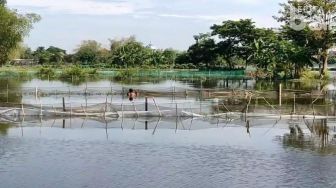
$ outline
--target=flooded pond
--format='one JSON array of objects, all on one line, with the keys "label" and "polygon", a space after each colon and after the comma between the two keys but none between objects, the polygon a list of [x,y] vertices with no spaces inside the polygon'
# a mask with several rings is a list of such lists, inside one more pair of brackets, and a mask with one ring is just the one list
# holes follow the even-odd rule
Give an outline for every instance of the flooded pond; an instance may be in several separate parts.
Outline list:
[{"label": "flooded pond", "polygon": [[[336,187],[336,180],[333,176],[336,172],[336,140],[335,136],[336,120],[325,115],[334,113],[333,102],[329,99],[314,106],[314,113],[324,117],[315,119],[289,118],[251,117],[243,116],[231,117],[213,116],[185,117],[181,116],[171,117],[131,117],[127,118],[109,117],[49,117],[45,116],[35,117],[0,116],[0,178],[2,187],[66,187],[228,187]],[[227,85],[226,80],[195,81],[175,80],[145,80],[128,83],[115,82],[108,79],[81,83],[76,85],[59,81],[44,81],[37,79],[0,81],[1,93],[0,99],[3,105],[23,104],[59,106],[64,96],[67,104],[80,105],[110,102],[127,104],[129,101],[122,91],[129,88],[136,88],[155,98],[158,104],[177,104],[198,114],[224,112],[225,108],[213,103],[213,99],[222,101],[233,112],[235,106],[240,112],[244,107],[237,98],[237,104],[208,92],[203,93],[204,89],[223,91],[243,89],[254,90],[261,86],[266,90],[273,90],[277,87],[275,83],[266,84],[253,81],[230,81]],[[272,100],[272,97],[265,97],[269,104],[260,99],[251,102],[250,112],[271,111],[277,108],[277,100]],[[311,109],[311,103],[297,100],[300,105],[295,107],[296,113],[307,112],[304,108]],[[282,110],[292,109],[292,103],[284,103]],[[294,84],[288,84],[287,88],[299,90]],[[138,102],[143,102],[146,95],[139,95]],[[184,92],[188,90],[187,94],[170,94],[178,91]],[[36,96],[36,89],[40,92]],[[84,90],[87,94],[83,95]]]}]

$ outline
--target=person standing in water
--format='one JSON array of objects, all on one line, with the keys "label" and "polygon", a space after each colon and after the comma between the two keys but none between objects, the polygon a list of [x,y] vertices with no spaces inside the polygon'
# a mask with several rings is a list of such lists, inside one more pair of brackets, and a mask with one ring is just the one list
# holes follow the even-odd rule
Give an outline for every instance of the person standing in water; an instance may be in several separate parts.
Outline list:
[{"label": "person standing in water", "polygon": [[129,100],[132,101],[138,96],[138,92],[132,89],[129,89],[129,92],[127,94]]}]

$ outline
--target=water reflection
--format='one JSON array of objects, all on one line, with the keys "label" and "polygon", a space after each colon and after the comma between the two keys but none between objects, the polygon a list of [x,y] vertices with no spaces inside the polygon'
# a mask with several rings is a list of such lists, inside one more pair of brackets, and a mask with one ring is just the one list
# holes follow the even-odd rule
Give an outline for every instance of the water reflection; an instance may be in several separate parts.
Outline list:
[{"label": "water reflection", "polygon": [[0,78],[0,105],[3,106],[7,106],[11,103],[20,103],[22,98],[21,91],[20,93],[21,88],[20,88],[21,86],[25,81],[26,80],[16,79]]},{"label": "water reflection", "polygon": [[289,122],[289,128],[290,132],[286,134],[281,138],[279,137],[283,144],[285,148],[294,148],[302,150],[314,151],[323,154],[336,154],[335,130],[335,127],[328,126],[328,119],[321,119],[319,120],[303,120],[309,131],[310,132],[304,132],[304,129],[300,126],[299,122]]},{"label": "water reflection", "polygon": [[[330,140],[333,130],[328,130],[328,143],[324,147],[333,156],[325,156],[320,150],[321,145],[316,145],[306,134],[310,132],[303,122],[282,120],[242,119],[222,119],[212,118],[206,120],[194,118],[185,119],[143,118],[123,118],[119,119],[105,118],[65,118],[19,119],[7,129],[7,135],[0,135],[0,165],[1,178],[3,187],[45,187],[46,183],[50,187],[115,187],[158,187],[164,182],[165,187],[229,187],[235,184],[239,187],[326,187],[333,182],[333,177],[325,174],[334,174],[335,153]],[[324,135],[326,131],[325,122],[318,120],[314,127],[318,140],[322,141],[318,134]],[[307,144],[315,145],[317,149],[313,150]],[[273,138],[279,138],[279,142],[275,142]],[[129,177],[136,178],[130,182]],[[304,144],[305,139],[310,140]],[[308,127],[313,127],[311,122]]]},{"label": "water reflection", "polygon": [[11,126],[8,124],[4,123],[0,123],[0,135],[7,135],[8,131],[8,130]]}]

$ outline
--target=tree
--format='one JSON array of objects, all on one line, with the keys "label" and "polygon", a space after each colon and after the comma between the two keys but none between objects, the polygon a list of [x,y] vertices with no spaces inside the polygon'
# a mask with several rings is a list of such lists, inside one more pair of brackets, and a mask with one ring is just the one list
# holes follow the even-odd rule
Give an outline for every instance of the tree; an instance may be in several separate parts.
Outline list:
[{"label": "tree", "polygon": [[8,3],[7,2],[6,0],[0,0],[0,6],[4,6]]},{"label": "tree", "polygon": [[216,58],[215,49],[216,51],[216,44],[213,38],[212,39],[210,34],[202,34],[202,33],[194,37],[196,43],[189,47],[187,54],[188,54],[190,63],[194,64],[194,65],[198,66],[202,64],[206,65],[209,68]]},{"label": "tree", "polygon": [[[23,39],[28,33],[32,27],[33,23],[34,23],[40,20],[40,17],[35,14],[28,14],[24,15],[20,14],[13,10],[10,10],[4,6],[0,6],[0,61],[0,65],[6,63],[9,59],[9,57],[12,51],[15,50],[20,43]],[[5,1],[1,1],[0,4],[3,5],[5,4]]]},{"label": "tree", "polygon": [[43,47],[38,47],[34,52],[33,54],[34,58],[34,59],[38,61],[38,63],[44,65],[42,64],[50,63],[51,58],[53,54],[49,52]]},{"label": "tree", "polygon": [[276,77],[283,73],[282,77],[298,78],[303,69],[308,66],[312,66],[311,53],[310,48],[307,48],[303,42],[305,37],[297,37],[298,41],[289,40],[288,38],[284,37],[282,32],[275,32],[269,29],[259,29],[258,27],[256,34],[257,38],[251,47],[251,54],[248,59],[249,63],[255,65],[259,68],[263,69],[268,75],[272,77]]},{"label": "tree", "polygon": [[99,54],[102,49],[102,45],[96,41],[94,40],[87,40],[85,41],[81,41],[83,42],[79,45],[78,49],[74,50],[76,51],[75,55],[77,60],[83,63],[88,64],[92,64],[96,62],[99,57]]},{"label": "tree", "polygon": [[211,28],[212,32],[212,36],[213,36],[219,39],[219,43],[217,45],[217,53],[223,57],[227,62],[229,64],[229,68],[231,69],[235,68],[231,58],[240,57],[246,61],[251,53],[251,49],[249,48],[254,42],[257,37],[256,32],[256,28],[253,21],[249,19],[242,19],[238,21],[229,20],[224,22],[220,25],[213,25]]},{"label": "tree", "polygon": [[21,44],[18,44],[16,48],[12,50],[9,56],[9,59],[21,59],[25,52],[27,48]]},{"label": "tree", "polygon": [[166,49],[162,52],[163,60],[162,64],[167,64],[171,67],[173,67],[175,63],[178,53],[179,52],[173,49]]},{"label": "tree", "polygon": [[34,58],[33,53],[31,49],[32,48],[26,47],[25,46],[23,53],[22,53],[20,58],[23,59],[33,59]]},{"label": "tree", "polygon": [[126,68],[130,66],[132,67],[152,64],[152,65],[156,64],[155,60],[157,55],[153,49],[152,50],[150,46],[144,46],[142,42],[136,41],[135,37],[131,37],[127,38],[124,38],[120,40],[110,40],[111,42],[111,64]]},{"label": "tree", "polygon": [[53,62],[60,63],[64,61],[64,58],[66,54],[66,50],[61,49],[57,47],[51,46],[46,50],[46,51],[50,53],[51,54],[50,61]]},{"label": "tree", "polygon": [[179,52],[177,55],[176,59],[175,60],[175,65],[179,65],[188,63],[190,62],[190,58],[188,52],[184,51],[183,52]]},{"label": "tree", "polygon": [[[315,44],[318,51],[314,56],[319,56],[320,61],[319,61],[321,69],[320,70],[321,76],[325,75],[328,69],[328,59],[329,55],[328,51],[333,45],[335,40],[336,32],[334,25],[335,24],[336,8],[336,2],[333,0],[290,0],[286,3],[281,4],[282,9],[279,12],[281,17],[275,17],[279,22],[283,22],[287,30],[292,32],[297,31],[306,31],[311,35],[307,35],[307,41],[315,41],[311,44]],[[297,41],[297,37],[301,37],[298,35],[292,36],[292,40]],[[313,29],[309,29],[309,27]]]}]

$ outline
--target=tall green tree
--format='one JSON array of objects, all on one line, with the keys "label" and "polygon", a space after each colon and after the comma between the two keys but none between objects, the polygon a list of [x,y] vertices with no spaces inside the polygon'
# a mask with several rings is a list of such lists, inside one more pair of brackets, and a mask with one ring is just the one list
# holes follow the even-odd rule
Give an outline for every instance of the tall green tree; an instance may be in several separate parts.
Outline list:
[{"label": "tall green tree", "polygon": [[50,46],[46,51],[50,53],[51,55],[50,61],[53,62],[58,63],[62,63],[64,60],[64,58],[66,54],[66,50],[64,50],[60,48],[52,46]]},{"label": "tall green tree", "polygon": [[135,37],[128,37],[130,38],[126,38],[119,40],[111,40],[111,64],[114,65],[125,68],[152,64],[153,65],[157,63],[153,60],[156,60],[157,58],[158,53],[154,52],[154,50],[149,46],[145,46],[140,42],[135,39]]},{"label": "tall green tree", "polygon": [[172,68],[174,66],[178,53],[179,52],[173,49],[166,49],[164,50],[163,50],[162,54],[163,58],[163,62],[160,63],[162,64],[167,64]]},{"label": "tall green tree", "polygon": [[213,36],[218,38],[219,42],[217,45],[217,53],[223,57],[229,64],[229,68],[234,69],[234,62],[231,61],[235,57],[239,57],[247,61],[247,60],[251,53],[251,49],[250,46],[255,42],[253,41],[257,38],[256,33],[256,28],[253,21],[250,19],[242,19],[238,21],[228,20],[219,25],[213,25],[211,28]]},{"label": "tall green tree", "polygon": [[216,58],[216,53],[215,55],[216,48],[216,44],[214,40],[209,33],[205,34],[202,33],[194,37],[196,43],[189,47],[188,51],[187,52],[189,59],[190,63],[194,64],[194,65],[198,66],[202,64],[206,65],[207,67],[211,67],[209,66],[212,65]]},{"label": "tall green tree", "polygon": [[92,64],[96,62],[102,49],[102,45],[98,42],[94,40],[88,40],[84,41],[81,41],[83,42],[79,45],[78,49],[74,50],[76,51],[75,56],[77,60],[78,61],[79,61],[86,64]]},{"label": "tall green tree", "polygon": [[[0,60],[0,65],[6,63],[9,59],[11,52],[16,49],[19,44],[23,41],[23,39],[28,33],[31,30],[33,23],[37,22],[41,18],[35,14],[28,14],[24,15],[20,14],[13,10],[9,9],[5,6],[0,6]],[[0,2],[3,5],[5,4],[5,0]]]},{"label": "tall green tree", "polygon": [[[288,0],[288,2],[281,4],[280,16],[275,18],[280,22],[283,22],[285,27],[289,28],[295,31],[309,31],[310,35],[307,39],[307,41],[312,40],[318,51],[315,55],[320,57],[319,59],[321,76],[325,75],[328,69],[329,50],[335,42],[336,31],[335,28],[336,4],[335,0]],[[294,35],[291,39],[295,41],[300,40],[301,35]],[[308,26],[312,29],[307,29]]]},{"label": "tall green tree", "polygon": [[42,64],[50,63],[51,58],[53,54],[46,50],[45,47],[39,47],[34,51],[33,55],[35,60],[39,62],[37,63],[44,65]]}]

